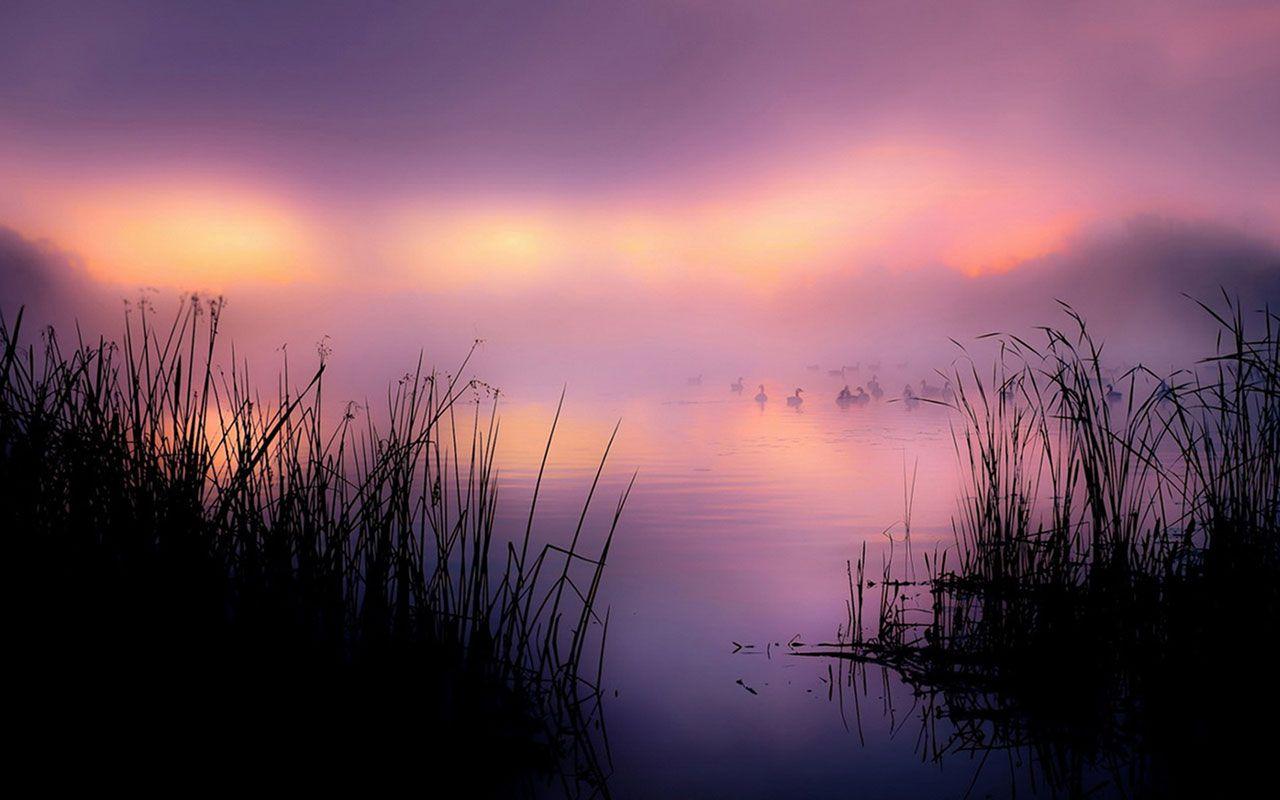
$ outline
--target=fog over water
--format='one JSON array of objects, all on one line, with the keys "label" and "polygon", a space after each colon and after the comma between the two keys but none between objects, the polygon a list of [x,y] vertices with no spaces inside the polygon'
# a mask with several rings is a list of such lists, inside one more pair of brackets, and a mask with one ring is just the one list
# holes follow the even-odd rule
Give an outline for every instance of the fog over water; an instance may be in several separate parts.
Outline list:
[{"label": "fog over water", "polygon": [[[1081,312],[1121,366],[1143,361],[1159,371],[1203,347],[1214,326],[1189,298],[1214,301],[1226,292],[1256,308],[1280,298],[1280,249],[1238,228],[1142,216],[1082,235],[1061,250],[998,274],[970,278],[938,266],[907,271],[869,270],[764,292],[696,292],[671,296],[621,281],[535,287],[509,295],[460,290],[442,294],[426,288],[391,292],[361,287],[229,290],[225,331],[246,354],[264,356],[284,344],[306,354],[325,336],[334,350],[333,371],[359,396],[416,362],[419,351],[442,370],[460,361],[476,338],[482,340],[471,371],[509,393],[535,388],[544,394],[562,384],[594,391],[660,390],[699,375],[725,385],[741,376],[754,386],[760,377],[782,377],[792,368],[820,363],[823,371],[857,363],[910,364],[916,381],[953,361],[961,344],[995,331],[1020,333],[1065,322],[1058,300]],[[0,237],[6,311],[21,301],[49,319],[78,319],[107,334],[119,329],[124,301],[147,296],[164,312],[179,292],[118,283],[103,284],[86,277],[76,255],[7,230]]]},{"label": "fog over water", "polygon": [[[602,596],[611,613],[604,682],[618,796],[818,796],[857,780],[866,797],[1008,794],[1008,777],[965,760],[922,764],[909,691],[874,673],[857,710],[833,696],[827,661],[787,656],[787,641],[832,638],[844,621],[848,562],[866,545],[873,568],[911,509],[913,546],[932,553],[949,547],[960,486],[948,409],[896,402],[974,361],[984,371],[998,354],[992,331],[1039,339],[1038,326],[1070,326],[1062,302],[1086,317],[1110,377],[1139,366],[1165,376],[1213,353],[1215,324],[1193,301],[1238,298],[1245,310],[1280,307],[1280,7],[1267,2],[1077,3],[652,3],[595,3],[123,4],[6,3],[0,11],[0,311],[11,321],[22,306],[29,338],[53,323],[63,343],[119,337],[127,314],[165,321],[187,294],[224,299],[218,366],[246,365],[269,394],[286,359],[296,383],[326,356],[325,407],[336,417],[355,402],[362,420],[380,417],[388,389],[418,365],[477,379],[498,392],[501,539],[521,533],[559,396],[565,397],[534,527],[543,541],[571,534],[610,434],[621,423],[585,528],[594,547],[628,481],[637,479],[610,555]],[[837,405],[839,390],[869,388],[874,378],[884,398]],[[462,410],[489,415],[494,394],[479,388]]]}]

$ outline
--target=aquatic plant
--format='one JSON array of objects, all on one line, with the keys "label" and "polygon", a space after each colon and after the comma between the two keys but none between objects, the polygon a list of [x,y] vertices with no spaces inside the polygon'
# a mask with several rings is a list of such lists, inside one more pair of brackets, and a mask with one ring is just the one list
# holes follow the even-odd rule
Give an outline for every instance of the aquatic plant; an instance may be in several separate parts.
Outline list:
[{"label": "aquatic plant", "polygon": [[389,387],[380,410],[326,406],[324,345],[315,368],[295,384],[287,358],[273,393],[264,394],[232,350],[228,372],[218,366],[222,301],[189,297],[165,327],[145,301],[130,309],[121,343],[79,340],[68,350],[50,328],[37,344],[24,341],[22,313],[0,323],[0,526],[7,534],[22,704],[13,717],[40,759],[129,775],[132,782],[182,763],[190,775],[247,773],[264,768],[293,782],[372,781],[453,772],[477,793],[556,790],[568,795],[607,795],[599,684],[607,619],[595,607],[606,557],[626,499],[624,492],[596,552],[585,551],[584,522],[599,472],[568,544],[533,542],[534,496],[523,538],[508,542],[494,534],[498,487],[494,458],[499,431],[495,393],[477,381],[427,370],[422,363]]},{"label": "aquatic plant", "polygon": [[[865,552],[849,570],[848,624],[839,641],[807,651],[860,665],[879,664],[899,672],[924,700],[922,740],[931,756],[1004,750],[1030,754],[1039,776],[1054,793],[1076,796],[1108,789],[1124,794],[1212,793],[1264,766],[1265,741],[1243,733],[1275,710],[1269,670],[1257,655],[1280,631],[1280,318],[1268,308],[1249,316],[1224,293],[1225,309],[1200,304],[1221,327],[1215,352],[1192,369],[1164,377],[1138,366],[1111,380],[1104,372],[1103,352],[1080,315],[1064,304],[1070,328],[1042,328],[1042,343],[1011,335],[994,336],[999,353],[986,375],[966,353],[955,375],[953,440],[966,485],[954,521],[955,547],[923,558],[927,578],[915,581],[889,550],[874,599],[867,596]],[[877,603],[870,632],[861,626],[866,602]],[[950,734],[938,740],[938,720],[950,722]],[[1229,687],[1250,697],[1242,706]]]}]

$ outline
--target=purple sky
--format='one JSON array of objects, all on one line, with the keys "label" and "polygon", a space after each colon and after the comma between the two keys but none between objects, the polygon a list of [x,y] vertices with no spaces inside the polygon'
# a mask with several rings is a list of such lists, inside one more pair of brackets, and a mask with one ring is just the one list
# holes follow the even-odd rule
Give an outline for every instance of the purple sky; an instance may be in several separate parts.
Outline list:
[{"label": "purple sky", "polygon": [[420,181],[490,181],[541,190],[606,191],[734,170],[776,156],[779,148],[800,150],[912,131],[956,142],[1013,144],[1033,137],[1058,157],[1104,153],[1115,159],[1213,156],[1221,171],[1242,177],[1266,163],[1272,183],[1278,176],[1269,134],[1280,125],[1277,83],[1280,8],[1267,3],[932,3],[373,3],[8,3],[0,33],[5,141],[65,157],[232,161],[312,185],[351,181],[372,191],[421,189]]},{"label": "purple sky", "polygon": [[[705,2],[638,3],[7,3],[0,14],[0,224],[21,240],[47,242],[90,283],[117,293],[143,286],[217,291],[277,304],[280,317],[304,319],[339,298],[360,316],[388,302],[437,311],[456,328],[518,330],[550,316],[610,319],[609,334],[630,341],[666,327],[708,342],[736,328],[793,331],[797,317],[831,315],[832,293],[876,286],[875,312],[929,305],[939,286],[1077,262],[1102,236],[1124,253],[1127,221],[1156,215],[1230,253],[1249,251],[1270,274],[1280,228],[1280,3],[941,3]],[[1238,276],[1198,249],[1201,283],[1235,282]],[[1103,272],[1148,275],[1150,258],[1134,257]],[[1034,294],[1036,277],[1000,283]],[[970,321],[984,303],[948,315]],[[987,297],[985,283],[960,294]]]}]

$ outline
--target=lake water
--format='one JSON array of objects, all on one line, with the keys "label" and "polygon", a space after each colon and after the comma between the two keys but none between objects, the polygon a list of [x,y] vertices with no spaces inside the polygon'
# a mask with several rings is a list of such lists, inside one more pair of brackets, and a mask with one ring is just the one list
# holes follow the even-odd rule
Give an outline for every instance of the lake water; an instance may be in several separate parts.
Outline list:
[{"label": "lake water", "polygon": [[[920,715],[909,690],[879,668],[871,668],[857,695],[830,672],[838,662],[789,654],[788,641],[832,641],[846,618],[847,564],[868,543],[868,572],[878,571],[888,532],[900,540],[908,498],[915,552],[951,546],[958,473],[946,408],[879,402],[841,409],[834,399],[844,380],[805,372],[766,382],[767,404],[753,402],[754,386],[737,395],[726,380],[621,396],[568,394],[545,478],[535,527],[541,535],[564,539],[573,529],[605,443],[617,419],[623,421],[587,524],[595,546],[632,471],[638,478],[609,556],[602,602],[612,609],[604,672],[607,730],[615,771],[609,787],[617,796],[796,797],[854,793],[862,797],[958,797],[1008,794],[1009,772],[961,754],[934,764],[919,748]],[[516,396],[504,401],[500,449],[503,525],[521,529],[557,397]],[[784,399],[797,384],[808,388],[802,407],[789,408]],[[887,388],[907,382],[880,377]]]}]

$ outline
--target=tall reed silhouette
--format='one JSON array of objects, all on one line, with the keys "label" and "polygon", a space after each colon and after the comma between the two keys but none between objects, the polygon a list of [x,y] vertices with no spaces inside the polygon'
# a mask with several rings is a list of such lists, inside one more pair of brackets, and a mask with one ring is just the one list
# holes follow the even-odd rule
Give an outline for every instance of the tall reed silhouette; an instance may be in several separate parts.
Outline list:
[{"label": "tall reed silhouette", "polygon": [[[1064,304],[1070,327],[1041,329],[1043,342],[997,334],[998,354],[986,375],[967,354],[955,375],[953,439],[965,485],[953,523],[956,546],[923,557],[927,578],[912,581],[908,567],[885,558],[877,599],[866,576],[865,551],[849,569],[848,625],[838,641],[808,651],[860,665],[878,664],[897,671],[924,697],[925,742],[934,758],[953,752],[1021,751],[1053,792],[1075,797],[1109,788],[1122,794],[1213,796],[1242,777],[1267,770],[1269,738],[1248,733],[1276,710],[1270,666],[1258,656],[1280,634],[1280,317],[1267,309],[1249,315],[1225,293],[1222,307],[1201,306],[1221,328],[1215,351],[1194,368],[1169,377],[1136,366],[1114,382],[1104,374],[1103,351],[1078,313]],[[877,603],[868,629],[863,629],[864,603]],[[950,736],[936,739],[938,720],[950,722]],[[1122,389],[1123,405],[1113,403],[1111,383]]]},{"label": "tall reed silhouette", "polygon": [[102,339],[65,346],[51,328],[27,343],[21,313],[0,323],[0,526],[7,534],[17,600],[12,609],[25,702],[15,724],[26,727],[31,757],[138,777],[181,764],[210,775],[270,768],[324,782],[451,772],[478,794],[554,790],[569,795],[607,795],[608,760],[599,691],[607,616],[595,608],[604,565],[630,486],[619,498],[608,531],[591,538],[583,526],[601,474],[592,483],[576,528],[563,541],[539,544],[533,532],[536,492],[522,536],[508,542],[495,532],[498,486],[494,459],[500,424],[495,407],[480,409],[488,387],[460,376],[417,367],[389,387],[381,410],[326,406],[324,348],[316,368],[295,382],[287,361],[272,392],[264,394],[232,350],[230,372],[218,367],[222,301],[190,297],[163,327],[147,302],[132,307],[119,345]]}]

